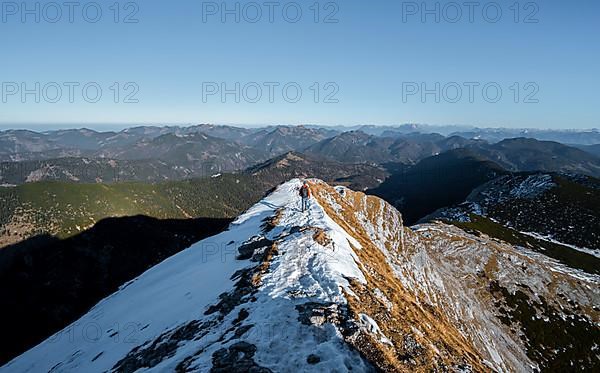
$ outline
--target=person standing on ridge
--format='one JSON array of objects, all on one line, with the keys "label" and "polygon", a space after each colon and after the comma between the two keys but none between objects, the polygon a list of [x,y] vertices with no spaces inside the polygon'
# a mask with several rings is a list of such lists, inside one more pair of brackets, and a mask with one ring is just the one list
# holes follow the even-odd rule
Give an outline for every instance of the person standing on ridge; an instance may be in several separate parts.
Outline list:
[{"label": "person standing on ridge", "polygon": [[311,196],[311,193],[310,188],[307,181],[304,181],[302,186],[300,187],[299,192],[300,196],[302,200],[302,212],[305,212],[308,208],[308,201]]}]

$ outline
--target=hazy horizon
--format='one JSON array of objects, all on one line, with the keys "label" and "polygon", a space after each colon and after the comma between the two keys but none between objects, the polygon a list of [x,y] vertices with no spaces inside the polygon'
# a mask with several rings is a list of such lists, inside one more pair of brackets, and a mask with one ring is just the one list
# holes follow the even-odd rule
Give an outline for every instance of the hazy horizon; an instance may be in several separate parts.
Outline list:
[{"label": "hazy horizon", "polygon": [[190,123],[179,123],[175,122],[169,123],[50,123],[46,124],[40,123],[24,123],[12,125],[0,123],[0,131],[21,130],[28,130],[36,132],[42,132],[62,130],[70,130],[87,129],[99,132],[120,131],[130,128],[141,127],[189,127],[199,125],[204,125],[227,126],[245,128],[258,128],[282,126],[312,126],[334,128],[353,128],[363,126],[388,127],[397,127],[411,125],[429,127],[433,129],[438,128],[450,128],[454,127],[461,131],[468,129],[492,129],[515,130],[554,131],[571,131],[584,132],[593,131],[598,132],[599,128],[585,128],[563,127],[554,128],[534,127],[515,127],[487,126],[464,124],[442,124],[420,123],[399,123],[395,124],[369,123],[322,124],[318,123],[218,123],[201,122]]},{"label": "hazy horizon", "polygon": [[[181,1],[169,3],[154,1],[118,3],[119,11],[111,4],[90,3],[99,11],[76,9],[71,23],[66,10],[56,20],[56,4],[41,7],[37,1],[29,0],[21,4],[9,2],[3,15],[0,35],[5,57],[1,61],[0,123],[130,123],[193,123],[199,118],[210,123],[320,123],[343,124],[376,123],[467,123],[478,127],[535,128],[600,128],[600,108],[596,88],[599,84],[600,34],[596,17],[600,10],[600,2],[587,0],[572,4],[556,1],[509,3],[481,3],[471,11],[463,3],[363,1],[355,0],[311,3],[281,2],[270,16],[262,3]],[[26,10],[40,8],[38,13]]]}]

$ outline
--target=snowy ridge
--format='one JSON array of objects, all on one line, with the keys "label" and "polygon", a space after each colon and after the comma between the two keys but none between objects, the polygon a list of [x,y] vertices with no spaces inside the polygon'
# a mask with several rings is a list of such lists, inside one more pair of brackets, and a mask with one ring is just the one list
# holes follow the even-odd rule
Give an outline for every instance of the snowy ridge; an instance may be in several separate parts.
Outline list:
[{"label": "snowy ridge", "polygon": [[[405,228],[400,212],[379,198],[311,179],[312,198],[308,212],[301,212],[298,191],[300,180],[295,179],[283,184],[235,220],[227,231],[199,242],[155,266],[108,297],[72,325],[0,368],[0,372],[126,372],[145,371],[250,372],[489,371],[530,371],[552,367],[557,371],[573,365],[592,367],[600,362],[597,342],[600,337],[600,279],[557,264],[555,260],[487,237],[471,235],[456,227],[438,223]],[[557,338],[536,339],[536,329],[560,331]]]},{"label": "snowy ridge", "polygon": [[[262,278],[262,284],[252,303],[245,300],[200,339],[181,343],[172,356],[165,357],[151,370],[162,371],[175,369],[182,360],[200,350],[204,351],[187,369],[205,371],[211,369],[213,352],[234,343],[226,341],[232,336],[227,331],[243,307],[249,315],[243,324],[253,326],[254,331],[248,331],[243,340],[257,347],[254,359],[258,365],[277,371],[301,371],[308,368],[307,355],[319,353],[321,367],[326,370],[341,369],[345,366],[366,367],[359,355],[344,344],[335,328],[327,326],[317,331],[299,322],[296,306],[310,301],[345,304],[342,288],[350,291],[346,277],[365,282],[349,243],[357,247],[361,246],[323,212],[319,204],[313,201],[307,214],[299,212],[296,188],[301,185],[297,179],[283,185],[236,220],[227,231],[198,243],[152,268],[97,305],[79,320],[39,345],[4,366],[1,371],[17,371],[90,372],[109,371],[134,348],[145,341],[153,341],[161,335],[196,320],[205,323],[218,319],[214,314],[203,315],[206,309],[218,301],[219,295],[233,289],[236,284],[231,275],[253,265],[250,260],[236,260],[237,250],[244,242],[253,239],[261,232],[264,220],[280,210],[278,225],[262,238],[274,241],[278,236],[277,249],[279,254],[271,263],[269,273]],[[325,230],[335,245],[324,247],[313,240],[314,229]],[[308,226],[315,228],[302,232],[293,230]]]}]

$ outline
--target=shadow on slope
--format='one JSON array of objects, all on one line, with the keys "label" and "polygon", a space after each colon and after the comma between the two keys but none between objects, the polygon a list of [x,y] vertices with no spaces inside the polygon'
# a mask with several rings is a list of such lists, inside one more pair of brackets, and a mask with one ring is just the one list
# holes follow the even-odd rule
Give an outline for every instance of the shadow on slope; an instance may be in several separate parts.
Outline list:
[{"label": "shadow on slope", "polygon": [[464,201],[474,188],[503,174],[508,172],[495,163],[480,157],[465,149],[457,149],[424,159],[414,166],[405,169],[401,169],[386,180],[378,187],[368,191],[368,193],[383,198],[401,212],[406,225],[412,225],[421,218],[444,206],[449,206]]},{"label": "shadow on slope", "polygon": [[225,230],[232,219],[210,218],[182,219],[158,219],[140,215],[131,217],[109,218],[100,221],[91,228],[77,235],[62,240],[49,235],[36,236],[0,250],[0,291],[4,303],[1,311],[2,349],[0,356],[0,365],[37,344],[74,321],[86,312],[99,301],[117,290],[119,286],[139,275],[156,264],[196,242]]}]

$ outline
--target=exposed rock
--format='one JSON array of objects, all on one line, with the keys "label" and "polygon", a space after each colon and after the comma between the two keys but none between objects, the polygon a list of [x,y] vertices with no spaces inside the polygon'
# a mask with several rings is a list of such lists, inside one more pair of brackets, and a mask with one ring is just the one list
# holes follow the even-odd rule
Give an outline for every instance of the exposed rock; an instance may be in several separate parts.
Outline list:
[{"label": "exposed rock", "polygon": [[314,354],[310,354],[307,358],[307,362],[312,365],[319,363],[321,359],[320,358],[320,357]]},{"label": "exposed rock", "polygon": [[253,261],[258,261],[262,260],[261,255],[264,251],[266,249],[272,245],[274,242],[264,237],[256,236],[242,245],[238,248],[239,254],[235,259],[241,260],[245,260],[250,259]]},{"label": "exposed rock", "polygon": [[151,368],[168,358],[172,357],[179,345],[183,341],[188,341],[201,336],[207,333],[210,326],[215,325],[210,322],[204,323],[194,320],[171,331],[165,333],[157,338],[149,344],[143,344],[137,347],[132,350],[112,368],[116,372],[128,373],[129,372],[134,372],[142,368]]},{"label": "exposed rock", "polygon": [[241,342],[237,342],[228,347],[217,350],[212,356],[213,366],[210,373],[268,373],[272,370],[257,365],[253,358],[256,351],[256,346],[243,341]]}]

